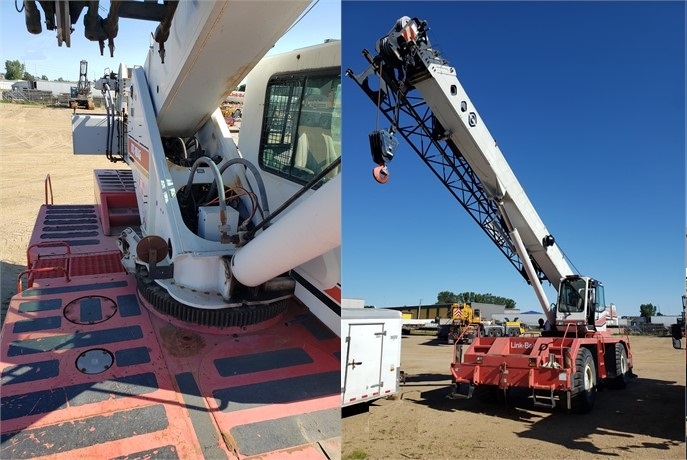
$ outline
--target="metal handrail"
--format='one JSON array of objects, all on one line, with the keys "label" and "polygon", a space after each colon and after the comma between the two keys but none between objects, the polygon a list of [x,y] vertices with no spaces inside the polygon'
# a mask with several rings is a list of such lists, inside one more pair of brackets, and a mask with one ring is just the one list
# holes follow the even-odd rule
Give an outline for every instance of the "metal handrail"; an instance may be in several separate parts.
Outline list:
[{"label": "metal handrail", "polygon": [[[48,205],[52,205],[54,202],[53,198],[53,194],[50,176],[49,173],[46,177],[44,185],[45,193],[45,204]],[[50,201],[48,204],[48,190],[49,192],[50,197]]]},{"label": "metal handrail", "polygon": [[[55,247],[62,246],[66,248],[66,252],[63,254],[49,254],[52,256],[65,256],[69,259],[71,255],[71,248],[68,242],[64,241],[52,241],[50,242],[42,242],[36,243],[29,245],[26,252],[27,260],[27,268],[31,269],[33,262],[31,256],[31,250],[35,248]],[[36,258],[40,258],[40,254],[39,256]]]},{"label": "metal handrail", "polygon": [[65,277],[65,281],[68,282],[70,281],[68,270],[64,267],[57,266],[53,267],[46,267],[42,268],[32,269],[25,270],[20,273],[17,278],[17,295],[23,291],[21,280],[23,275],[29,275],[27,279],[27,288],[31,288],[33,284],[30,280],[31,280],[30,276],[36,273],[63,272]]}]

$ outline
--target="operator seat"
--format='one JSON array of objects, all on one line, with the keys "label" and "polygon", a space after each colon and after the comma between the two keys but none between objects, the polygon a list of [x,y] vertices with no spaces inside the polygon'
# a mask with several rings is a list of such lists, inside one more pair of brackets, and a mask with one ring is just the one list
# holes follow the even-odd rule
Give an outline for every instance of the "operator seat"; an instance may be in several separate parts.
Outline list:
[{"label": "operator seat", "polygon": [[294,167],[295,167],[301,170],[307,170],[307,164],[309,147],[308,138],[307,134],[303,131],[298,138],[296,146],[296,150],[294,156]]},{"label": "operator seat", "polygon": [[[337,159],[340,155],[336,150],[334,142],[332,136],[322,133],[325,142],[326,150],[326,161],[325,166],[330,164]],[[334,177],[338,172],[340,166],[328,173],[327,178]]]}]

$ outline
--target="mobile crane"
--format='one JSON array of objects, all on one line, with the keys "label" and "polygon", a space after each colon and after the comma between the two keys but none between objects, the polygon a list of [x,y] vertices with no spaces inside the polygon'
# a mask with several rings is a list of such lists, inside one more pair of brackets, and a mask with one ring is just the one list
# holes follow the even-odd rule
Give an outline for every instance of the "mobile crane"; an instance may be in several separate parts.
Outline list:
[{"label": "mobile crane", "polygon": [[80,73],[78,82],[76,87],[72,87],[69,102],[69,107],[73,109],[80,108],[91,110],[94,110],[95,106],[93,100],[91,84],[87,78],[88,62],[85,60],[80,60]]},{"label": "mobile crane", "polygon": [[473,329],[479,329],[479,333],[484,336],[497,337],[507,336],[514,337],[522,335],[526,332],[524,325],[516,319],[513,321],[506,321],[502,323],[482,320],[481,313],[479,308],[473,308],[471,304],[467,303],[455,303],[451,305],[451,327],[449,331],[449,339],[450,343],[454,343],[459,337],[466,341],[474,339]]},{"label": "mobile crane", "polygon": [[[284,458],[332,458],[340,453],[340,153],[341,87],[340,40],[331,40],[278,55],[264,57],[282,35],[310,10],[310,0],[255,2],[145,1],[111,2],[107,19],[98,17],[98,2],[41,2],[50,31],[57,23],[58,45],[70,43],[71,28],[86,5],[86,37],[114,49],[118,19],[126,17],[158,22],[153,45],[145,35],[141,39],[148,52],[144,66],[119,65],[118,71],[107,71],[96,87],[103,92],[106,114],[72,115],[74,154],[100,154],[129,168],[95,170],[95,205],[61,205],[48,202],[41,206],[27,252],[27,269],[21,274],[3,326],[0,365],[2,376],[2,458]],[[247,84],[239,146],[233,140],[219,108],[222,100],[246,77]],[[318,109],[329,117],[315,126],[299,121],[310,94],[330,96]],[[228,50],[226,30],[241,38],[241,44]],[[35,20],[37,5],[26,0],[26,14]]]},{"label": "mobile crane", "polygon": [[[597,387],[603,384],[624,388],[632,371],[632,359],[628,337],[612,336],[606,330],[604,291],[603,284],[595,279],[573,273],[553,237],[545,227],[458,79],[455,70],[429,42],[427,22],[415,18],[401,17],[389,32],[376,42],[376,54],[363,50],[369,67],[357,74],[350,69],[345,73],[354,80],[391,124],[390,129],[375,130],[369,136],[372,159],[377,166],[373,169],[373,178],[382,184],[389,180],[389,165],[400,142],[395,136],[400,135],[432,171],[524,278],[533,287],[547,319],[546,326],[540,337],[488,337],[471,328],[476,337],[470,341],[456,340],[454,356],[450,368],[454,384],[450,398],[471,398],[476,388],[505,391],[513,387],[528,388],[535,406],[562,407],[585,413],[593,408]],[[549,281],[557,290],[557,303],[550,309],[541,281]],[[380,80],[375,91],[370,80],[374,75]]]}]

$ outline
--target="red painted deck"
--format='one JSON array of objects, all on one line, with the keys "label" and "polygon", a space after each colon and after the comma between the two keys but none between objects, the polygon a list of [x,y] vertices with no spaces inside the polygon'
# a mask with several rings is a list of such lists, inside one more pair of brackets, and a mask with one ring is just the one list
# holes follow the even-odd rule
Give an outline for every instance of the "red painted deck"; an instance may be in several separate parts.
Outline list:
[{"label": "red painted deck", "polygon": [[[102,232],[99,206],[49,206],[42,206],[32,237],[31,265],[42,269],[23,277],[24,285],[29,277],[34,284],[12,298],[2,333],[0,419],[2,432],[0,458],[153,458],[323,458],[325,453],[340,455],[340,340],[294,298],[281,318],[253,331],[214,331],[180,327],[151,313],[137,296],[135,278],[125,272],[117,260],[115,240]],[[65,255],[65,245],[43,246],[46,242],[68,241],[71,255]],[[50,266],[66,267],[52,272]]]}]

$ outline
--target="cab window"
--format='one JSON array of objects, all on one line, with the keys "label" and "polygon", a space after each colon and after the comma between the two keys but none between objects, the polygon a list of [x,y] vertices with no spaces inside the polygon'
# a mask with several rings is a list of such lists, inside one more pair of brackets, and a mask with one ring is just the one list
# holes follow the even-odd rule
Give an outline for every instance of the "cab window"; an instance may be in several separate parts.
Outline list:
[{"label": "cab window", "polygon": [[[304,185],[340,156],[341,142],[341,81],[339,68],[316,74],[282,75],[273,77],[268,83],[260,143],[259,163],[262,169]],[[333,170],[319,185],[339,171]]]}]

